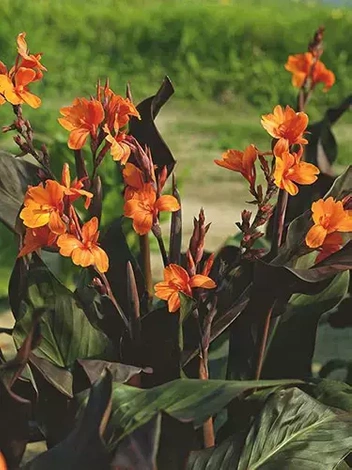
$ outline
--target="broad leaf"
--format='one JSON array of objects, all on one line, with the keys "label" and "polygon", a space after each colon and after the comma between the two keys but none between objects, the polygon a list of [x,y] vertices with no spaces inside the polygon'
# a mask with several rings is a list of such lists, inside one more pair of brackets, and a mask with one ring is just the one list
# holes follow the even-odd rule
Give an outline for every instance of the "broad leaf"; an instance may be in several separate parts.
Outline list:
[{"label": "broad leaf", "polygon": [[10,154],[4,151],[0,151],[0,198],[1,202],[0,211],[0,219],[8,228],[17,233],[21,233],[20,225],[16,221],[23,202],[25,193],[29,185],[38,183],[37,172],[39,167],[21,158],[17,158]]},{"label": "broad leaf", "polygon": [[106,369],[111,373],[113,382],[117,382],[122,383],[128,382],[131,378],[143,372],[150,373],[152,370],[114,362],[110,362],[101,360],[83,359],[78,359],[77,361],[79,365],[83,368],[88,377],[90,382],[93,383],[101,376],[102,372]]},{"label": "broad leaf", "polygon": [[343,298],[348,290],[349,280],[349,272],[345,271],[337,276],[324,291],[316,295],[295,294],[291,298],[284,313],[278,321],[274,335],[268,351],[263,370],[263,377],[268,378],[282,378],[296,377],[301,378],[311,376],[311,365],[314,352],[318,323],[321,316],[336,306]]},{"label": "broad leaf", "polygon": [[153,470],[156,468],[156,458],[159,445],[161,422],[161,414],[158,414],[149,421],[124,438],[118,446],[111,465],[113,469]]},{"label": "broad leaf", "polygon": [[296,388],[288,390],[281,390],[270,397],[260,415],[253,424],[247,437],[237,470],[272,470],[277,469],[296,470],[301,468],[307,470],[333,470],[340,461],[348,454],[352,447],[352,415],[348,413],[337,412],[320,403]]},{"label": "broad leaf", "polygon": [[[193,422],[195,427],[200,426],[205,420],[219,412],[230,402],[244,392],[258,388],[274,387],[280,385],[285,386],[298,381],[251,381],[235,382],[210,380],[206,381],[194,379],[180,379],[149,389],[140,389],[121,384],[113,384],[113,400],[111,417],[107,428],[107,432],[109,445],[113,447],[125,437],[153,418],[158,413],[163,411],[181,422]],[[85,392],[80,396],[84,403]]]},{"label": "broad leaf", "polygon": [[66,439],[48,451],[40,455],[24,467],[28,470],[60,470],[64,469],[71,470],[81,469],[90,470],[94,470],[98,469],[105,470],[109,470],[109,457],[102,440],[102,436],[111,410],[111,388],[112,384],[111,375],[107,372],[91,389],[87,406],[81,419],[77,426]]},{"label": "broad leaf", "polygon": [[41,342],[33,352],[37,357],[49,360],[52,364],[63,368],[72,366],[77,359],[92,358],[103,355],[109,347],[109,342],[106,336],[91,325],[80,306],[76,302],[72,293],[55,278],[44,264],[38,257],[34,257],[34,261],[30,265],[27,277],[27,285],[21,300],[20,310],[23,315],[17,320],[14,331],[14,338],[18,348],[27,336],[34,316],[40,314]]},{"label": "broad leaf", "polygon": [[352,413],[352,387],[342,382],[324,379],[313,386],[309,388],[309,392],[319,401],[331,407],[339,408]]}]

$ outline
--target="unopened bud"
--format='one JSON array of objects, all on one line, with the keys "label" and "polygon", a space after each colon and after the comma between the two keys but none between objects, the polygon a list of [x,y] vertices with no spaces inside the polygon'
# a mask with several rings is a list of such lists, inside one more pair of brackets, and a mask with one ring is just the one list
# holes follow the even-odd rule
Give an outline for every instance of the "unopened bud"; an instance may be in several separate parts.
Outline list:
[{"label": "unopened bud", "polygon": [[100,278],[96,277],[94,277],[91,284],[99,293],[101,295],[107,295],[107,289],[105,285],[101,282]]},{"label": "unopened bud", "polygon": [[191,253],[190,250],[187,250],[186,254],[187,260],[187,270],[190,276],[194,276],[196,273],[196,266],[195,264]]},{"label": "unopened bud", "polygon": [[167,168],[165,165],[163,168],[162,167],[158,176],[158,191],[160,195],[166,182],[167,178]]},{"label": "unopened bud", "polygon": [[208,258],[204,265],[202,273],[203,275],[208,276],[212,268],[214,262],[215,256],[215,255],[213,252]]}]

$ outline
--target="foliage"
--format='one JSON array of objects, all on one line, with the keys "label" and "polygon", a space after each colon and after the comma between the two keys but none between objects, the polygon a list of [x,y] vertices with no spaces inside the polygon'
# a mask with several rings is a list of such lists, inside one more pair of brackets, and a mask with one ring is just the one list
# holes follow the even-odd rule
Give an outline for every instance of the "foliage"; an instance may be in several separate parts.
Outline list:
[{"label": "foliage", "polygon": [[[61,107],[59,123],[69,132],[65,153],[68,157],[61,169],[55,157],[61,147],[38,146],[32,125],[25,115],[26,106],[38,108],[41,100],[31,90],[46,72],[41,54],[31,54],[23,32],[17,36],[17,55],[12,68],[0,63],[0,105],[12,109],[15,119],[2,131],[15,134],[18,157],[5,152],[0,155],[0,221],[15,235],[18,244],[17,257],[9,285],[9,302],[15,321],[14,329],[1,328],[13,354],[0,342],[0,461],[3,468],[49,469],[70,468],[199,469],[295,469],[303,464],[308,470],[347,468],[352,447],[351,387],[346,383],[313,378],[312,367],[317,325],[321,317],[347,300],[352,266],[352,166],[334,179],[329,173],[337,151],[330,125],[349,103],[330,109],[306,139],[308,117],[305,110],[318,82],[330,88],[336,76],[321,63],[324,30],[319,27],[308,46],[310,66],[302,68],[302,55],[289,56],[288,62],[298,91],[297,108],[276,106],[272,113],[263,115],[261,123],[271,138],[264,151],[248,141],[243,150],[229,149],[214,163],[243,177],[253,210],[243,210],[237,225],[241,233],[215,254],[205,251],[205,239],[210,226],[201,207],[186,252],[182,251],[182,201],[173,172],[176,161],[154,120],[175,90],[167,76],[153,95],[134,105],[130,86],[125,97],[112,91],[110,82],[97,83],[95,96],[75,99],[71,106]],[[31,425],[46,443],[49,449],[24,465],[23,456],[31,436]],[[153,286],[150,250],[153,235],[164,266],[164,279]],[[167,249],[160,220],[161,212],[172,212]],[[133,249],[122,227],[129,218],[138,248]],[[116,212],[110,221],[103,210],[112,203]],[[71,267],[69,281],[60,267],[64,260]],[[77,33],[85,39],[90,29],[81,30],[77,24]],[[112,187],[107,199],[103,193],[110,180]],[[263,227],[273,220],[266,240]],[[327,375],[331,364],[320,370],[320,376]],[[169,177],[172,194],[165,194]]]}]

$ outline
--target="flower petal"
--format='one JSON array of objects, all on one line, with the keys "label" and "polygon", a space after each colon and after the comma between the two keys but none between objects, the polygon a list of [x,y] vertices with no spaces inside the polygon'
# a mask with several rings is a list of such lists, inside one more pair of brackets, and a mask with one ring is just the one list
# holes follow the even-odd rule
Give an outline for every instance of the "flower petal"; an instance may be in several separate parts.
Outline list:
[{"label": "flower petal", "polygon": [[93,246],[91,249],[94,259],[94,263],[99,272],[104,273],[108,271],[109,267],[109,260],[108,256],[105,251],[101,248],[97,246]]},{"label": "flower petal", "polygon": [[159,197],[156,202],[155,204],[155,208],[160,211],[165,211],[174,212],[180,209],[180,205],[176,198],[174,196],[170,195],[164,195],[160,197]]},{"label": "flower petal", "polygon": [[65,233],[67,229],[66,225],[63,221],[58,211],[53,211],[50,213],[49,222],[49,227],[52,232],[56,234],[60,235]]},{"label": "flower petal", "polygon": [[176,291],[169,297],[168,302],[168,309],[170,313],[173,313],[177,311],[180,307],[180,302],[179,293]]},{"label": "flower petal", "polygon": [[83,246],[82,242],[75,237],[74,235],[68,234],[64,234],[58,237],[57,244],[60,249],[60,254],[67,257],[70,257],[73,251],[78,248],[82,248]]},{"label": "flower petal", "polygon": [[98,230],[99,223],[97,217],[94,217],[91,219],[83,225],[82,229],[82,233],[83,243],[86,243],[95,239],[96,234]]},{"label": "flower petal", "polygon": [[311,248],[317,248],[323,245],[325,239],[327,234],[327,230],[323,227],[320,225],[314,225],[308,232],[306,236],[306,244]]},{"label": "flower petal", "polygon": [[212,289],[216,287],[216,283],[210,278],[208,276],[200,275],[202,274],[199,274],[192,276],[190,280],[190,286],[193,288],[199,287],[201,288]]},{"label": "flower petal", "polygon": [[69,139],[68,142],[68,146],[70,149],[77,150],[82,148],[85,144],[88,137],[90,133],[86,128],[74,128],[70,133]]},{"label": "flower petal", "polygon": [[74,264],[84,267],[86,267],[94,265],[94,257],[90,250],[83,246],[81,247],[75,248],[72,252],[71,256]]}]

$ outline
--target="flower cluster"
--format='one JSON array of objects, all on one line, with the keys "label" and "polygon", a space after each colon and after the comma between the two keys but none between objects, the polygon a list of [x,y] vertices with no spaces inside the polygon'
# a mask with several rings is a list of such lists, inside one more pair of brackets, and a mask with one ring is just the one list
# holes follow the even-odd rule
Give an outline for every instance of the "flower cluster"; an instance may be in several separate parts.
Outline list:
[{"label": "flower cluster", "polygon": [[292,82],[293,86],[298,88],[307,87],[312,90],[317,84],[322,83],[324,84],[323,92],[327,92],[332,87],[335,82],[335,76],[333,72],[327,69],[323,62],[316,58],[312,52],[307,52],[302,54],[290,55],[285,66],[286,70],[292,73]]},{"label": "flower cluster", "polygon": [[19,105],[25,103],[33,108],[37,108],[41,105],[41,101],[39,97],[30,92],[28,86],[32,83],[41,80],[43,76],[43,71],[47,70],[41,63],[42,53],[30,54],[25,38],[27,34],[23,32],[18,35],[17,40],[17,57],[14,65],[9,70],[4,63],[0,61],[0,105],[8,102],[14,105]]},{"label": "flower cluster", "polygon": [[159,213],[163,211],[174,212],[180,209],[180,205],[175,197],[171,195],[161,195],[166,180],[167,172],[166,166],[156,176],[150,152],[144,152],[139,145],[136,149],[137,160],[141,168],[131,163],[127,163],[123,170],[123,175],[125,186],[125,194],[124,215],[133,220],[133,227],[137,234],[141,235],[145,235],[154,228],[158,227],[158,219]]},{"label": "flower cluster", "polygon": [[91,139],[91,147],[94,154],[103,143],[105,144],[101,150],[98,160],[101,160],[109,149],[114,160],[125,164],[130,156],[130,146],[125,142],[126,136],[126,127],[132,115],[140,119],[139,113],[133,104],[130,100],[114,93],[109,87],[107,82],[104,88],[98,82],[96,97],[89,100],[85,98],[76,98],[73,102],[71,106],[61,108],[60,112],[63,117],[58,119],[59,123],[70,132],[68,143],[69,148],[76,150],[81,149],[85,144],[89,135]]},{"label": "flower cluster", "polygon": [[85,197],[85,208],[89,207],[93,194],[83,189],[83,181],[75,179],[71,182],[69,167],[65,164],[62,173],[61,183],[50,178],[36,186],[28,188],[24,201],[24,207],[19,214],[26,228],[23,247],[18,256],[23,256],[45,247],[58,248],[61,255],[71,257],[74,264],[84,267],[95,266],[98,271],[102,273],[108,271],[109,263],[107,255],[99,246],[98,241],[99,236],[98,225],[98,219],[94,217],[82,226],[73,204],[78,198]]}]

